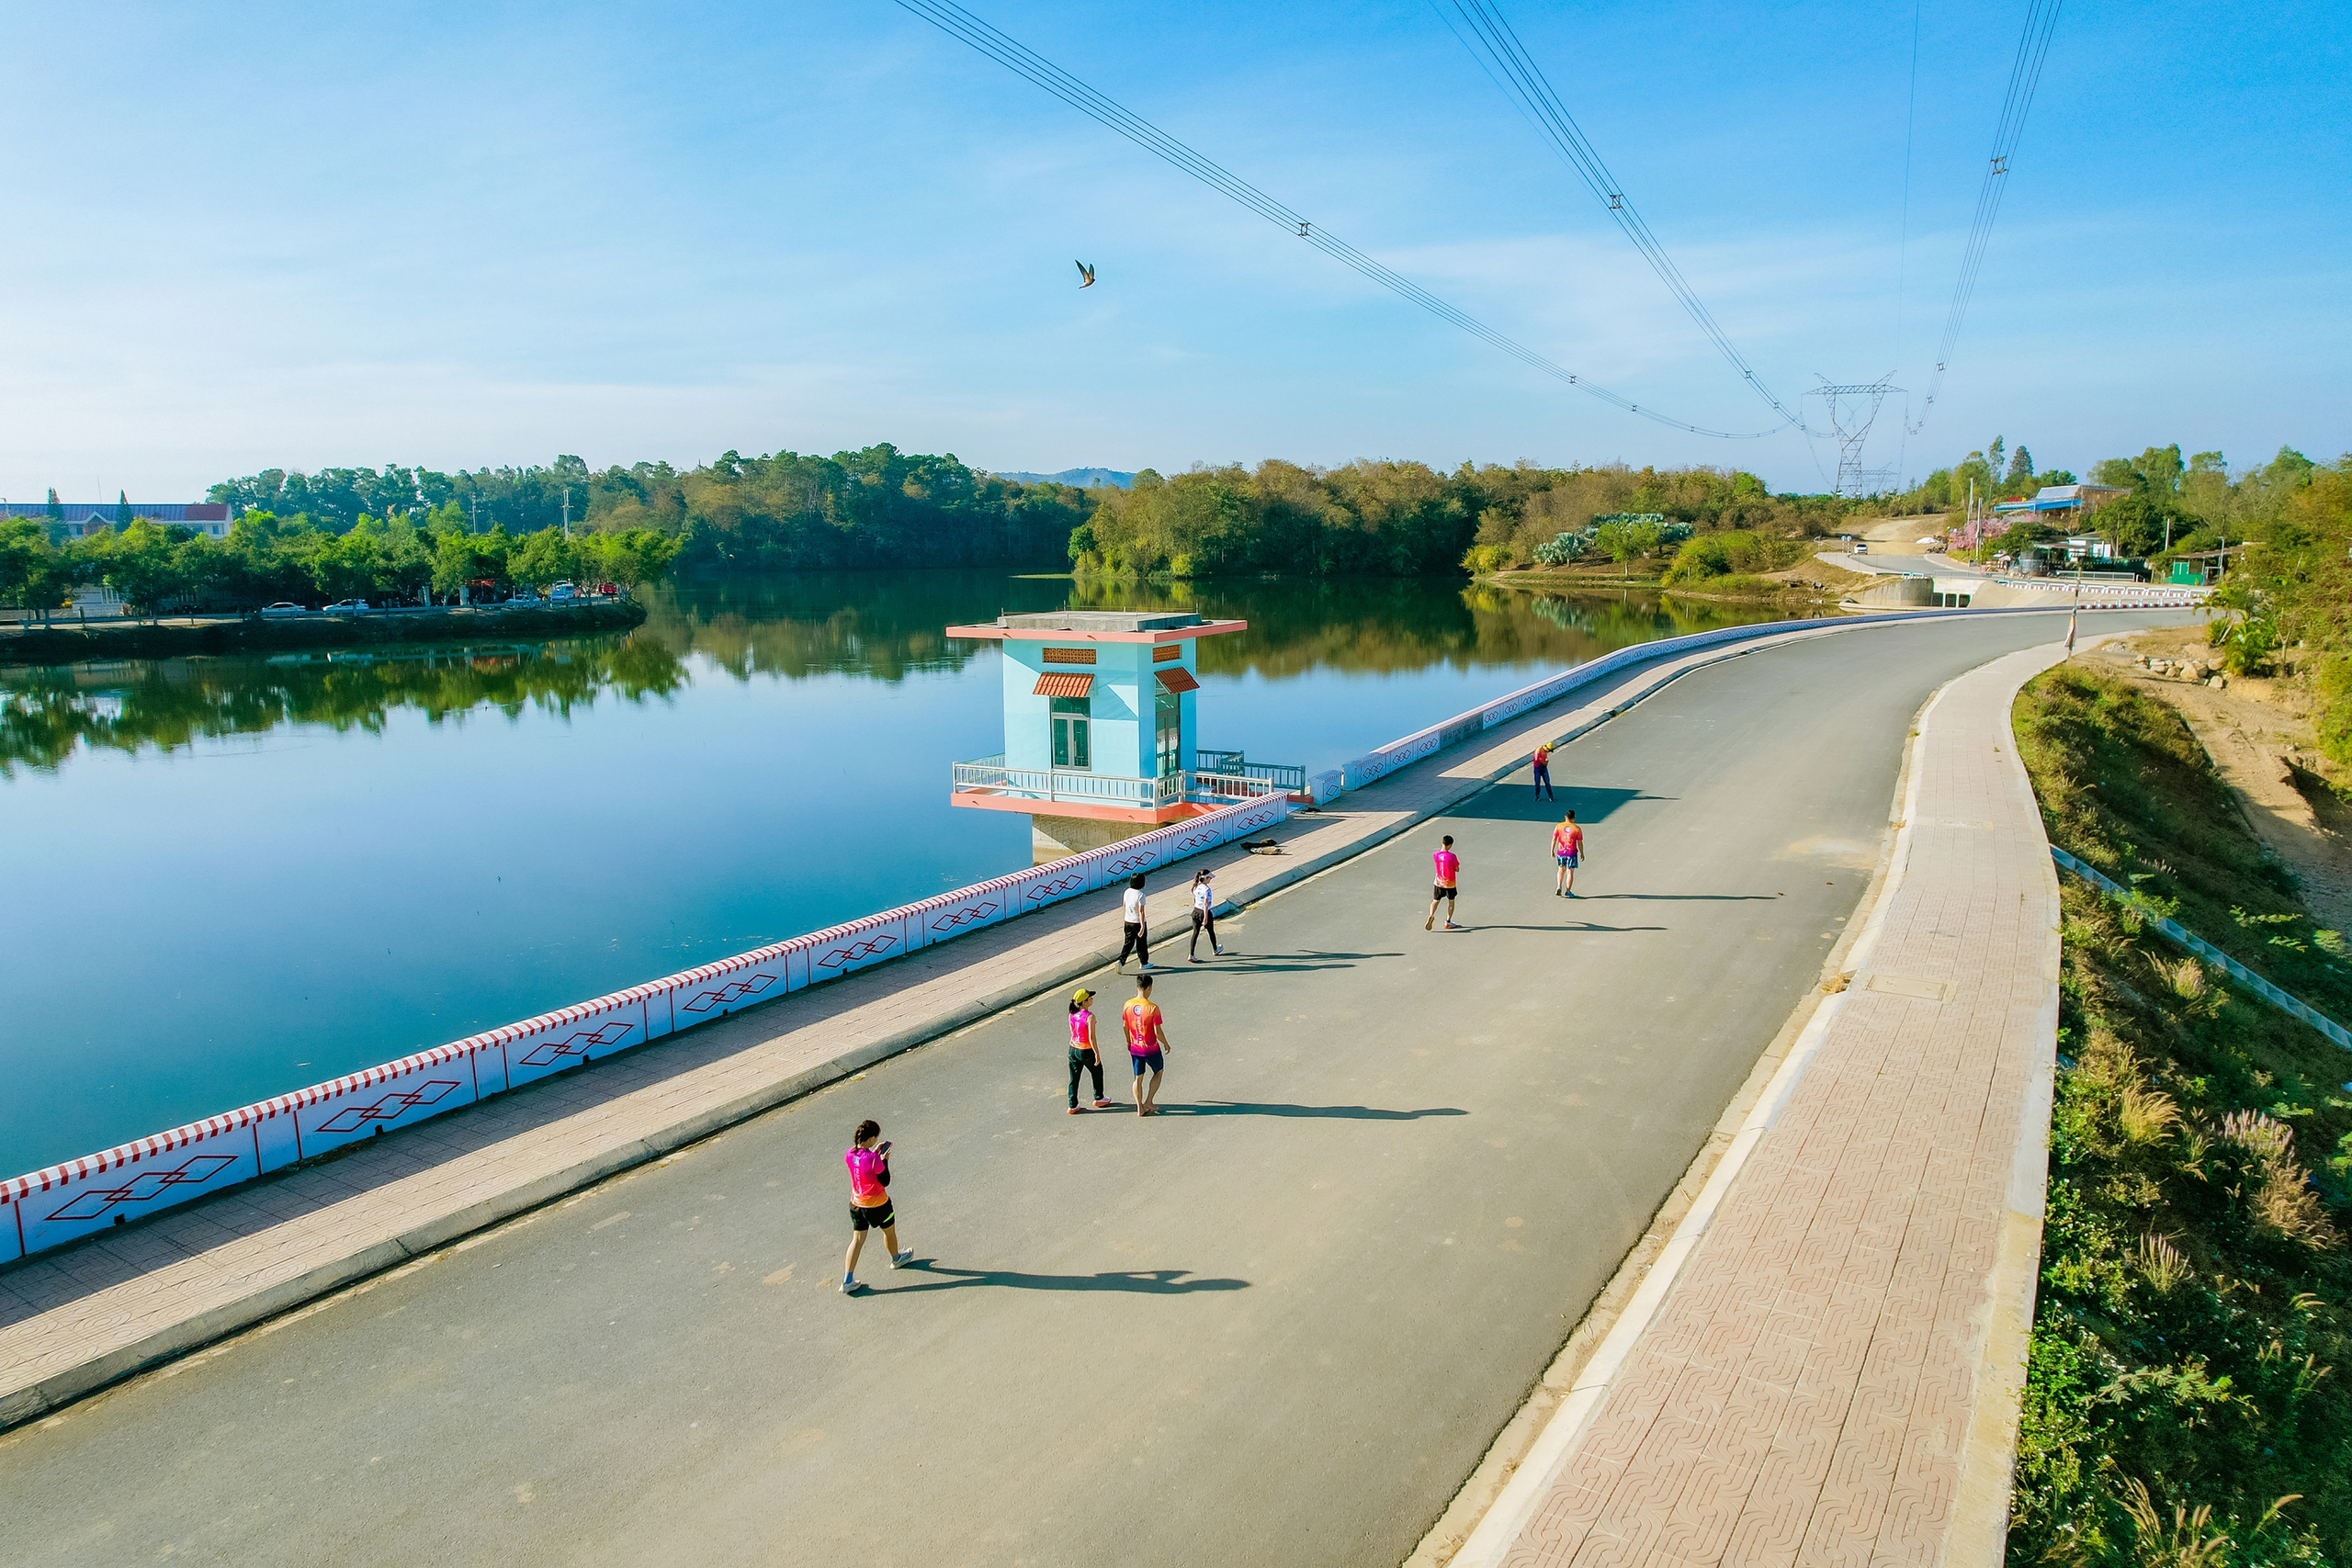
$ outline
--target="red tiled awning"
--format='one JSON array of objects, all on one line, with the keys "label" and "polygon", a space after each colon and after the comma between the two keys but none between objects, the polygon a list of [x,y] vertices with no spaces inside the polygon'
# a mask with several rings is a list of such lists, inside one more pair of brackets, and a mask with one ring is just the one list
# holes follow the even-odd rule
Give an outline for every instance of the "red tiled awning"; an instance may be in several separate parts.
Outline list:
[{"label": "red tiled awning", "polygon": [[1089,696],[1094,675],[1088,673],[1049,672],[1041,674],[1033,691],[1033,695],[1067,698],[1084,698]]},{"label": "red tiled awning", "polygon": [[1181,694],[1199,689],[1199,683],[1190,671],[1178,668],[1157,671],[1159,682],[1171,694]]}]

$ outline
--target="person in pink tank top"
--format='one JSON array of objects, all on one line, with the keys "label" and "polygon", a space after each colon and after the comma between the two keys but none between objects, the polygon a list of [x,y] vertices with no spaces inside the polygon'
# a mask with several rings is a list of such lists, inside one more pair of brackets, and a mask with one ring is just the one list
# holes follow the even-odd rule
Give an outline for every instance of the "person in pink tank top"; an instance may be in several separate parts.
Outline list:
[{"label": "person in pink tank top", "polygon": [[1111,1109],[1112,1103],[1105,1096],[1104,1071],[1095,1037],[1095,1019],[1090,1005],[1093,992],[1082,987],[1074,992],[1069,1004],[1069,1088],[1068,1114],[1080,1114],[1080,1088],[1082,1075],[1091,1072],[1094,1109]]}]

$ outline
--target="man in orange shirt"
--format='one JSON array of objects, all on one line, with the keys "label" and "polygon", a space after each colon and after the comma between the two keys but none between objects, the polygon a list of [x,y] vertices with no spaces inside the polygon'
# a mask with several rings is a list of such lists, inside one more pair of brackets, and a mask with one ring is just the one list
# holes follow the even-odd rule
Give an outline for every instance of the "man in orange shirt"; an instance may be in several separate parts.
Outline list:
[{"label": "man in orange shirt", "polygon": [[1556,864],[1555,896],[1573,897],[1573,880],[1575,873],[1585,852],[1584,833],[1577,822],[1574,808],[1568,808],[1565,814],[1564,820],[1556,826],[1552,836],[1552,849]]},{"label": "man in orange shirt", "polygon": [[1537,746],[1532,756],[1532,777],[1538,800],[1554,799],[1550,773],[1550,761],[1555,748],[1552,742],[1546,741]]},{"label": "man in orange shirt", "polygon": [[[1136,976],[1137,994],[1122,1009],[1122,1021],[1131,1058],[1136,1110],[1138,1116],[1157,1115],[1156,1096],[1163,1076],[1166,1056],[1170,1051],[1162,1013],[1151,998],[1152,978],[1148,974]],[[1143,1078],[1148,1070],[1151,1079],[1148,1089]]]}]

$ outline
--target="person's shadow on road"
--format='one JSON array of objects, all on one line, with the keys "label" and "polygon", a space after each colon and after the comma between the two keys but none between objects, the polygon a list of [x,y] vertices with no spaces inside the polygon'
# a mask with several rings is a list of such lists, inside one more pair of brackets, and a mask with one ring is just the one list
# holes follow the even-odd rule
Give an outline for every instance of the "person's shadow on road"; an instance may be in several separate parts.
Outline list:
[{"label": "person's shadow on road", "polygon": [[981,1287],[1057,1292],[1107,1292],[1159,1295],[1177,1295],[1247,1289],[1250,1281],[1223,1278],[1189,1279],[1184,1269],[1116,1270],[1087,1275],[1036,1274],[1012,1270],[957,1269],[920,1258],[906,1267],[930,1276],[942,1276],[919,1284],[870,1287],[867,1293],[878,1297]]},{"label": "person's shadow on road", "polygon": [[1309,951],[1293,954],[1264,954],[1248,957],[1231,953],[1196,964],[1182,960],[1158,965],[1152,970],[1155,979],[1193,970],[1234,974],[1278,974],[1351,967],[1361,961],[1403,957],[1403,953],[1355,953]]},{"label": "person's shadow on road", "polygon": [[1603,933],[1621,933],[1663,931],[1670,929],[1663,926],[1609,926],[1588,921],[1577,921],[1555,924],[1520,924],[1498,922],[1465,924],[1456,929],[1461,931],[1521,931]]},{"label": "person's shadow on road", "polygon": [[1411,1121],[1428,1117],[1468,1115],[1467,1111],[1458,1108],[1431,1108],[1413,1110],[1388,1110],[1352,1105],[1313,1105],[1207,1100],[1159,1106],[1160,1114],[1182,1116],[1255,1115],[1291,1118],[1362,1120],[1366,1121]]}]

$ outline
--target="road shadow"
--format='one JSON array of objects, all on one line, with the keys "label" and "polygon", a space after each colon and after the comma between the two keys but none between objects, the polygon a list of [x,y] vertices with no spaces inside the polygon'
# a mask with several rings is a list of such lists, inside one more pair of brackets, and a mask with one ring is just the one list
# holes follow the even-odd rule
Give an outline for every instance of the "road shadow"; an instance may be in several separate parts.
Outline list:
[{"label": "road shadow", "polygon": [[1559,786],[1553,801],[1534,797],[1523,773],[1486,790],[1445,812],[1446,816],[1459,818],[1558,822],[1566,808],[1577,810],[1579,823],[1588,827],[1606,820],[1618,808],[1632,802],[1672,801],[1680,797],[1655,795],[1641,790]]},{"label": "road shadow", "polygon": [[1650,925],[1624,926],[1611,926],[1588,922],[1573,922],[1555,924],[1528,924],[1493,922],[1464,925],[1458,929],[1460,933],[1486,931],[1510,931],[1602,933],[1623,933],[1664,931],[1671,928]]},{"label": "road shadow", "polygon": [[868,1286],[865,1293],[878,1297],[981,1287],[1054,1292],[1110,1292],[1173,1295],[1234,1291],[1250,1288],[1250,1280],[1220,1278],[1188,1279],[1184,1269],[1118,1270],[1085,1275],[1035,1274],[1012,1270],[981,1270],[955,1269],[920,1258],[906,1267],[932,1278],[915,1285]]},{"label": "road shadow", "polygon": [[1778,894],[1729,895],[1679,895],[1620,893],[1611,895],[1584,894],[1575,895],[1578,903],[1609,900],[1651,901],[1771,901],[1782,896]]},{"label": "road shadow", "polygon": [[1468,1115],[1467,1111],[1458,1108],[1429,1108],[1415,1110],[1388,1110],[1351,1105],[1317,1106],[1313,1105],[1205,1100],[1159,1106],[1161,1115],[1196,1116],[1250,1115],[1313,1119],[1339,1119],[1391,1122],[1418,1120],[1428,1117]]},{"label": "road shadow", "polygon": [[1252,974],[1281,974],[1351,967],[1363,961],[1404,957],[1402,952],[1358,953],[1330,953],[1308,952],[1296,954],[1268,954],[1247,958],[1229,953],[1222,958],[1207,959],[1196,965],[1182,958],[1155,966],[1151,972],[1155,980],[1193,971]]}]

